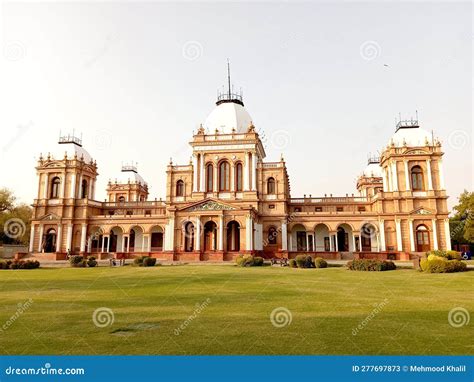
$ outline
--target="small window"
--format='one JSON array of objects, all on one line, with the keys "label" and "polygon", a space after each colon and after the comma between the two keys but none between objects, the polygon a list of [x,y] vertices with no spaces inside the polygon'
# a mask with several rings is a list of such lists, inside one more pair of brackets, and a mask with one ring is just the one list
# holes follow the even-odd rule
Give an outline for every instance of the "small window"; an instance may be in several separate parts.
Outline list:
[{"label": "small window", "polygon": [[208,164],[206,167],[206,192],[212,192],[213,190],[213,166],[212,164]]},{"label": "small window", "polygon": [[415,191],[422,191],[423,189],[423,174],[422,170],[420,166],[414,166],[411,170],[411,174],[412,190]]},{"label": "small window", "polygon": [[275,186],[275,179],[272,177],[270,177],[267,181],[267,194],[272,195],[276,193]]},{"label": "small window", "polygon": [[267,207],[270,209],[274,209],[275,208],[275,204],[271,204]]},{"label": "small window", "polygon": [[295,207],[294,210],[294,212],[301,212],[301,208],[299,207]]},{"label": "small window", "polygon": [[362,212],[366,211],[366,207],[358,207],[358,211],[361,212]]},{"label": "small window", "polygon": [[270,227],[268,233],[268,243],[272,245],[278,244],[277,243],[277,231],[275,227]]},{"label": "small window", "polygon": [[322,212],[322,207],[315,207],[315,212]]},{"label": "small window", "polygon": [[81,197],[82,199],[86,199],[88,195],[88,182],[85,180],[82,181],[81,190]]},{"label": "small window", "polygon": [[55,199],[55,198],[59,198],[59,192],[60,182],[60,178],[58,177],[54,177],[51,182],[51,187],[50,198]]},{"label": "small window", "polygon": [[126,213],[126,215],[130,216],[133,215],[133,211],[131,210],[127,210]]},{"label": "small window", "polygon": [[235,182],[236,186],[235,187],[237,192],[242,191],[243,189],[243,168],[241,163],[238,163],[235,168]]},{"label": "small window", "polygon": [[225,161],[219,164],[219,191],[230,191],[230,166],[228,162]]},{"label": "small window", "polygon": [[151,210],[145,210],[145,215],[151,215]]},{"label": "small window", "polygon": [[110,216],[111,216],[115,215],[115,211],[113,210],[109,210],[111,211],[108,211]]},{"label": "small window", "polygon": [[343,207],[336,207],[336,211],[339,212],[343,212],[344,211]]},{"label": "small window", "polygon": [[184,182],[182,180],[178,180],[176,184],[176,195],[177,197],[181,197],[184,196]]}]

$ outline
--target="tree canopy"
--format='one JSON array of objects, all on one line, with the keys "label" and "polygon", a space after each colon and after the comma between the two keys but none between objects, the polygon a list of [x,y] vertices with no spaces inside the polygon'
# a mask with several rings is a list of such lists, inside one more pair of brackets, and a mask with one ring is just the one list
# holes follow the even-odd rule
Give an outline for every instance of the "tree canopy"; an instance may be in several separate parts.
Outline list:
[{"label": "tree canopy", "polygon": [[32,211],[31,207],[23,203],[16,203],[16,198],[12,191],[5,188],[0,188],[0,223],[2,228],[0,232],[0,243],[5,244],[22,244],[27,245],[29,240],[30,226]]},{"label": "tree canopy", "polygon": [[474,243],[474,192],[470,192],[466,190],[458,197],[459,203],[452,209],[456,212],[450,220],[450,225],[452,237],[453,240],[459,243]]}]

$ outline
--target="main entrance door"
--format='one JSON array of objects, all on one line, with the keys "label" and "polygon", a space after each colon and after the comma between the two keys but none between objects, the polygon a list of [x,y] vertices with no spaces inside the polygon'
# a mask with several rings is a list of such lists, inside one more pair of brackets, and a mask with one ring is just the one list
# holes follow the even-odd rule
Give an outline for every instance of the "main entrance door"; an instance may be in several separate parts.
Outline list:
[{"label": "main entrance door", "polygon": [[422,225],[417,227],[416,232],[417,253],[418,252],[426,252],[430,250],[430,245],[429,232],[426,226]]}]

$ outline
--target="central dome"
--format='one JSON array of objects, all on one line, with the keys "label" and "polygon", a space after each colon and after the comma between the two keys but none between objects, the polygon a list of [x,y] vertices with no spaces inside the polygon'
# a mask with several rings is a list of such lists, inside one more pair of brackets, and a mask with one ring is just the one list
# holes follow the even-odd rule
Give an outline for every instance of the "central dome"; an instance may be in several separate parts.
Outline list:
[{"label": "central dome", "polygon": [[230,101],[225,102],[220,102],[209,115],[204,123],[204,127],[212,133],[216,130],[222,134],[231,134],[235,128],[235,133],[245,133],[252,122],[252,119],[242,103]]}]

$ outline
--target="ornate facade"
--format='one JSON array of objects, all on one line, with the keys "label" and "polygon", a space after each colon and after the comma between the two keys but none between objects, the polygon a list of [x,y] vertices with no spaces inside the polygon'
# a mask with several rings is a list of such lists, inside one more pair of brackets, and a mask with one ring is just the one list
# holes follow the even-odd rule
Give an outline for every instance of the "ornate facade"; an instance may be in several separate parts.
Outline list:
[{"label": "ornate facade", "polygon": [[65,136],[60,138],[55,154],[40,157],[36,168],[38,177],[38,192],[33,204],[34,209],[30,242],[30,253],[61,259],[68,253],[93,254],[101,258],[147,254],[164,260],[185,261],[227,261],[242,253],[254,253],[269,257],[291,257],[303,253],[329,258],[343,258],[352,256],[408,259],[413,254],[431,249],[450,249],[447,201],[443,173],[441,144],[414,121],[400,121],[393,136],[379,158],[371,158],[367,167],[358,178],[356,195],[314,197],[310,196],[291,198],[289,178],[283,156],[278,162],[265,162],[266,154],[260,138],[243,104],[242,96],[228,92],[220,95],[215,108],[190,142],[193,157],[188,165],[177,165],[170,161],[166,171],[166,199],[148,200],[148,185],[133,165],[123,166],[119,176],[109,181],[107,188],[107,200],[103,202],[95,200],[98,165],[75,136]]}]

